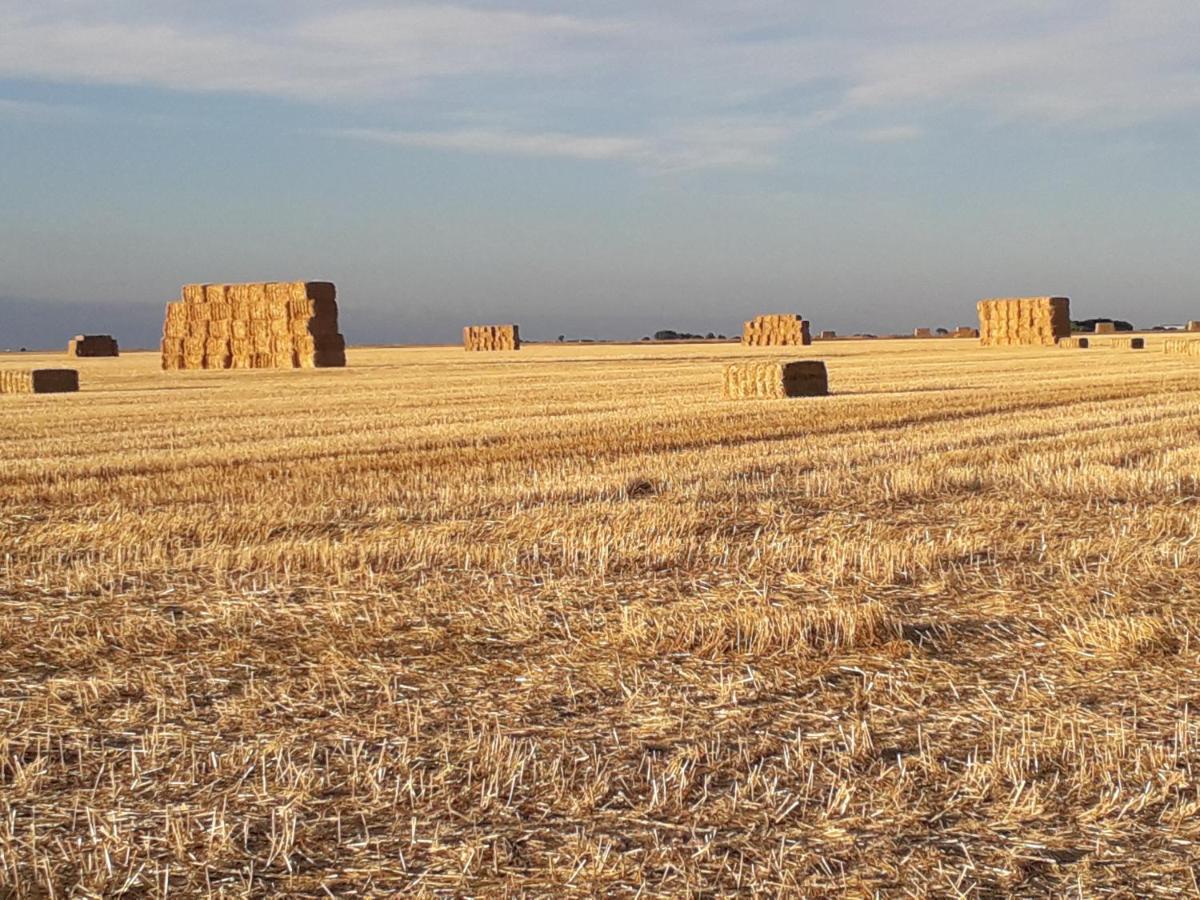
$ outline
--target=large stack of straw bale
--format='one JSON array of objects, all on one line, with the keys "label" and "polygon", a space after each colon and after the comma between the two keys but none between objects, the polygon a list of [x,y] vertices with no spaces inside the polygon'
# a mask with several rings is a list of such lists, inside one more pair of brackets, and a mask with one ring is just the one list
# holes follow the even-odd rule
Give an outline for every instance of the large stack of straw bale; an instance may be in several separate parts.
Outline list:
[{"label": "large stack of straw bale", "polygon": [[1186,331],[1191,332],[1200,332],[1200,320],[1189,320],[1186,326]]},{"label": "large stack of straw bale", "polygon": [[914,329],[913,336],[916,338],[930,338],[933,336],[930,328],[926,327],[919,327]]},{"label": "large stack of straw bale", "polygon": [[808,396],[823,396],[828,394],[827,374],[824,362],[812,360],[785,362],[754,362],[729,364],[725,366],[722,397],[726,399],[781,398]]},{"label": "large stack of straw bale", "polygon": [[837,338],[836,331],[832,330],[822,330],[819,335],[819,339],[824,340],[832,340]]},{"label": "large stack of straw bale", "polygon": [[811,344],[810,323],[797,314],[767,314],[758,316],[744,324],[742,344],[748,346],[805,346]]},{"label": "large stack of straw bale", "polygon": [[116,357],[120,355],[117,341],[111,335],[76,335],[68,342],[67,355],[74,357]]},{"label": "large stack of straw bale", "polygon": [[1181,355],[1200,356],[1200,339],[1188,338],[1169,338],[1164,341],[1163,345],[1164,353],[1174,355]]},{"label": "large stack of straw bale", "polygon": [[162,365],[165,370],[198,369],[320,368],[346,366],[345,341],[338,329],[336,290],[332,283],[299,281],[279,283],[219,284],[189,284],[182,288],[182,301],[167,304],[162,347]]},{"label": "large stack of straw bale", "polygon": [[29,394],[74,392],[79,390],[78,371],[71,369],[35,369],[31,370],[0,370],[0,394]]},{"label": "large stack of straw bale", "polygon": [[467,326],[463,329],[464,349],[468,351],[497,351],[520,350],[519,326],[515,324]]},{"label": "large stack of straw bale", "polygon": [[1058,340],[1057,344],[1060,348],[1073,349],[1088,349],[1090,345],[1090,341],[1088,337],[1072,336],[1073,337],[1062,338]]},{"label": "large stack of straw bale", "polygon": [[966,326],[959,326],[952,335],[956,338],[978,338],[980,334],[978,329]]},{"label": "large stack of straw bale", "polygon": [[1064,297],[1034,297],[1030,298],[1005,298],[981,300],[978,304],[980,323],[980,340],[982,346],[1009,346],[1020,345],[1053,346],[1062,338],[1070,337],[1069,299]]}]

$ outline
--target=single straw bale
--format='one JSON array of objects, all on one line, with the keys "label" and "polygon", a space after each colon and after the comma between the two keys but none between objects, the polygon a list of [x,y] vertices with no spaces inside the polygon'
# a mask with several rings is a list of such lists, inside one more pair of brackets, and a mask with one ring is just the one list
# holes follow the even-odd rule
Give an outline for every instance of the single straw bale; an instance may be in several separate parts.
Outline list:
[{"label": "single straw bale", "polygon": [[68,369],[23,369],[21,370],[0,370],[0,394],[32,394],[74,392],[79,390],[78,370]]},{"label": "single straw bale", "polygon": [[226,301],[226,294],[227,286],[223,284],[209,284],[204,286],[204,301],[210,304],[224,304]]},{"label": "single straw bale", "polygon": [[221,319],[213,319],[208,324],[208,337],[227,338],[232,335],[232,328],[235,323],[226,317]]},{"label": "single straw bale", "polygon": [[271,335],[277,337],[290,336],[290,320],[286,317],[274,317],[269,320],[269,327]]},{"label": "single straw bale", "polygon": [[270,334],[255,334],[250,338],[254,355],[262,355],[272,353],[273,339]]},{"label": "single straw bale", "polygon": [[1088,349],[1090,345],[1090,341],[1087,337],[1071,336],[1073,337],[1062,338],[1058,340],[1057,344],[1060,348],[1071,349]]},{"label": "single straw bale", "polygon": [[204,352],[206,356],[224,356],[230,354],[230,340],[225,337],[209,337],[205,343]]},{"label": "single straw bale", "polygon": [[1115,333],[1116,330],[1114,322],[1108,321],[1097,321],[1094,326],[1094,333],[1099,334],[1110,334]]},{"label": "single straw bale", "polygon": [[221,370],[230,368],[232,360],[230,355],[223,354],[205,354],[202,365],[205,370]]},{"label": "single straw bale", "polygon": [[786,362],[744,362],[729,364],[724,367],[723,394],[724,399],[779,398],[807,396],[823,396],[828,394],[827,374],[824,362],[812,360]]},{"label": "single straw bale", "polygon": [[1200,339],[1192,338],[1169,338],[1164,341],[1163,345],[1164,353],[1172,355],[1200,356]]},{"label": "single straw bale", "polygon": [[119,357],[119,348],[116,340],[110,335],[84,335],[80,334],[73,337],[68,343],[67,354],[73,357]]},{"label": "single straw bale", "polygon": [[206,284],[184,284],[181,290],[181,299],[184,304],[200,304],[206,302]]},{"label": "single straw bale", "polygon": [[1104,346],[1110,347],[1115,349],[1132,350],[1140,350],[1145,348],[1144,338],[1140,337],[1118,337],[1105,342]]}]

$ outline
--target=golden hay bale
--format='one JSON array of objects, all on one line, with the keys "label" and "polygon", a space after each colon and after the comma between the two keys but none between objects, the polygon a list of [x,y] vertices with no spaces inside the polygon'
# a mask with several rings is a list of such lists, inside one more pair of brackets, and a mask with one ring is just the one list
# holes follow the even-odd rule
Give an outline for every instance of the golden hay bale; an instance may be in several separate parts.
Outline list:
[{"label": "golden hay bale", "polygon": [[1200,356],[1200,339],[1192,338],[1169,338],[1164,341],[1163,345],[1164,353],[1171,355],[1177,355]]},{"label": "golden hay bale", "polygon": [[[293,281],[289,282],[183,285],[181,302],[168,305],[164,321],[163,368],[252,368],[345,365],[345,342],[339,331],[335,286],[328,282]],[[298,353],[294,341],[309,337]]]},{"label": "golden hay bale", "polygon": [[76,335],[69,341],[67,352],[69,356],[98,358],[103,357],[119,357],[119,348],[116,340],[111,335]]},{"label": "golden hay bale", "polygon": [[979,332],[981,346],[1055,346],[1060,339],[1070,337],[1069,299],[1064,297],[1029,297],[1025,298],[1002,298],[982,300],[977,304],[980,323]]},{"label": "golden hay bale", "polygon": [[79,381],[77,369],[29,369],[27,370],[0,370],[0,394],[31,394],[74,392],[79,390]]},{"label": "golden hay bale", "polygon": [[743,324],[742,344],[746,346],[805,346],[811,344],[810,323],[797,314],[763,314]]},{"label": "golden hay bale", "polygon": [[1144,338],[1140,337],[1119,337],[1106,342],[1102,345],[1104,346],[1116,349],[1133,350],[1140,350],[1145,348]]},{"label": "golden hay bale", "polygon": [[748,362],[727,364],[724,369],[722,397],[726,399],[781,398],[808,396],[823,396],[828,394],[827,372],[824,362],[813,360],[782,362]]},{"label": "golden hay bale", "polygon": [[1090,345],[1089,339],[1085,337],[1074,336],[1060,339],[1057,343],[1060,348],[1073,349],[1088,349]]},{"label": "golden hay bale", "polygon": [[463,341],[464,349],[468,351],[508,351],[520,349],[519,326],[514,324],[504,324],[502,325],[486,325],[466,326],[463,330]]}]

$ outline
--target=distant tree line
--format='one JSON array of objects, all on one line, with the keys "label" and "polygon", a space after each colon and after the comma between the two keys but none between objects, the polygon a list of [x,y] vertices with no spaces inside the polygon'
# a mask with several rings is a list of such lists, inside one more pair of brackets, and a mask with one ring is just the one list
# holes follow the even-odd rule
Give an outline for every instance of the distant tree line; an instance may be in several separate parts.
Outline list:
[{"label": "distant tree line", "polygon": [[[685,340],[726,340],[725,334],[717,334],[710,332],[704,335],[685,332],[679,332],[672,330],[667,329],[656,331],[653,336],[653,340],[660,341]],[[644,336],[641,340],[646,341],[651,340],[651,336]]]}]

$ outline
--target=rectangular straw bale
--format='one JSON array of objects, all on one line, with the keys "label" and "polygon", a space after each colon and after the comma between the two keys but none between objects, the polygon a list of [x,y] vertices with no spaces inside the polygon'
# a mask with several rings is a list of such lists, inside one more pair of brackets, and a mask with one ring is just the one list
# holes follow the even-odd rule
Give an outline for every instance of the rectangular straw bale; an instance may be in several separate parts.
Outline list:
[{"label": "rectangular straw bale", "polygon": [[827,374],[824,362],[812,360],[784,362],[744,362],[725,365],[722,395],[724,399],[778,398],[808,396],[823,396],[828,394]]},{"label": "rectangular straw bale", "polygon": [[0,394],[33,394],[74,392],[79,390],[78,370],[68,369],[23,369],[21,370],[0,370]]},{"label": "rectangular straw bale", "polygon": [[1140,350],[1145,348],[1144,338],[1140,337],[1118,337],[1108,341],[1103,345],[1114,349],[1133,350]]},{"label": "rectangular straw bale", "polygon": [[1094,326],[1094,333],[1099,334],[1110,334],[1115,333],[1116,330],[1114,322],[1108,321],[1097,321]]},{"label": "rectangular straw bale", "polygon": [[206,302],[206,284],[186,284],[182,286],[181,295],[181,299],[184,304],[200,304]]},{"label": "rectangular straw bale", "polygon": [[1090,342],[1087,337],[1074,336],[1060,339],[1057,343],[1060,348],[1071,349],[1089,349]]},{"label": "rectangular straw bale", "polygon": [[1200,356],[1200,339],[1194,338],[1169,338],[1165,340],[1163,345],[1164,353],[1172,355]]},{"label": "rectangular straw bale", "polygon": [[68,356],[86,358],[113,357],[119,356],[119,349],[117,341],[110,335],[82,335],[76,335],[69,341],[67,351]]}]

